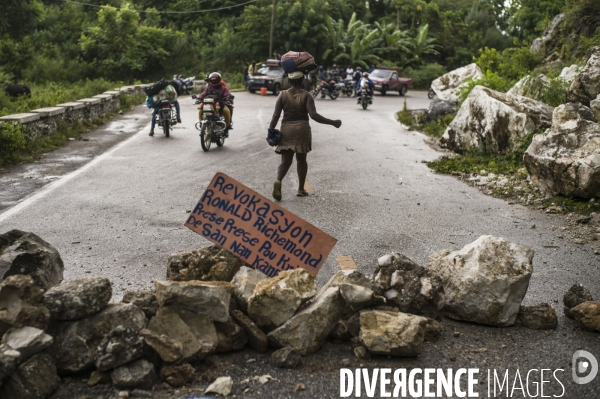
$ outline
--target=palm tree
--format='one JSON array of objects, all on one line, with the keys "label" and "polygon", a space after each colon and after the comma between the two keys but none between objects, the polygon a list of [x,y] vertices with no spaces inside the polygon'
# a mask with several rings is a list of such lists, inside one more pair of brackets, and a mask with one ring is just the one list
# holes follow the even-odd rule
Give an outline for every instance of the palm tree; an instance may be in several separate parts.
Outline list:
[{"label": "palm tree", "polygon": [[380,56],[384,49],[381,45],[382,41],[379,29],[369,29],[369,25],[363,25],[357,30],[350,47],[349,52],[345,51],[339,54],[333,61],[339,62],[344,61],[351,65],[359,65],[367,70],[373,64],[381,63],[382,59]]},{"label": "palm tree", "polygon": [[379,24],[379,22],[375,22],[374,24],[379,33],[382,40],[383,52],[386,59],[392,59],[405,58],[402,56],[398,57],[398,52],[403,53],[402,55],[409,54],[412,41],[407,32],[396,28],[395,23],[383,24]]},{"label": "palm tree", "polygon": [[346,47],[350,44],[354,37],[356,30],[364,25],[361,20],[357,20],[356,13],[353,13],[346,27],[343,20],[339,19],[337,22],[331,17],[327,18],[325,27],[329,38],[329,44],[330,48],[325,51],[322,58],[326,59],[331,55],[334,61],[340,53],[346,51]]},{"label": "palm tree", "polygon": [[419,27],[416,36],[411,41],[411,45],[412,59],[408,62],[416,66],[417,66],[423,62],[423,55],[439,55],[439,52],[437,50],[438,45],[434,44],[437,40],[434,38],[428,38],[428,23]]}]

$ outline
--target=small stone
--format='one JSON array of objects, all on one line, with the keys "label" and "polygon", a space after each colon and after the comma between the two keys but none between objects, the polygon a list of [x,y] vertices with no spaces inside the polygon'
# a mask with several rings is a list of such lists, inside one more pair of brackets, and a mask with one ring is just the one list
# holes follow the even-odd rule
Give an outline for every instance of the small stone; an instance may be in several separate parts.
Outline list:
[{"label": "small stone", "polygon": [[516,321],[515,325],[521,326],[527,328],[540,330],[551,329],[555,329],[557,325],[557,316],[553,307],[546,303],[533,306],[521,306]]},{"label": "small stone", "polygon": [[277,367],[290,369],[295,368],[298,364],[301,358],[301,353],[297,350],[293,348],[289,347],[285,347],[276,351],[272,353],[271,358],[271,362]]},{"label": "small stone", "polygon": [[586,329],[593,330],[600,332],[600,302],[587,301],[582,303],[571,309],[571,313],[576,321],[580,322]]},{"label": "small stone", "polygon": [[363,346],[357,346],[359,347],[355,347],[353,351],[356,357],[360,359],[368,359],[371,357],[371,353]]},{"label": "small stone", "polygon": [[180,387],[190,383],[194,381],[196,376],[196,370],[188,363],[177,365],[167,365],[162,368],[160,374],[162,379],[170,385],[174,387]]},{"label": "small stone", "polygon": [[141,359],[117,368],[113,370],[111,377],[113,384],[118,387],[129,388],[139,387],[147,389],[151,388],[156,378],[156,376],[153,364],[143,359]]},{"label": "small stone", "polygon": [[95,370],[90,375],[90,377],[87,382],[88,386],[94,386],[101,383],[110,383],[111,381],[110,373],[108,372],[103,372]]},{"label": "small stone", "polygon": [[143,337],[147,345],[154,349],[165,362],[174,362],[180,359],[183,354],[183,347],[180,341],[175,340],[164,334],[159,334],[153,331],[146,329],[142,329],[138,334]]},{"label": "small stone", "polygon": [[305,390],[306,388],[304,384],[302,383],[297,383],[294,388],[294,390],[295,392]]},{"label": "small stone", "polygon": [[232,377],[226,376],[224,377],[219,377],[206,389],[204,393],[215,393],[224,396],[230,395],[233,385]]},{"label": "small stone", "polygon": [[346,358],[345,358],[341,360],[341,365],[344,367],[348,367],[352,364],[351,363],[350,359]]},{"label": "small stone", "polygon": [[118,397],[121,398],[128,398],[130,396],[128,391],[121,391],[118,393]]},{"label": "small stone", "polygon": [[41,351],[52,344],[53,338],[39,329],[27,326],[18,328],[16,327],[11,328],[4,336],[2,340],[2,343],[10,348],[19,352],[21,356],[19,361],[23,362],[36,353]]}]

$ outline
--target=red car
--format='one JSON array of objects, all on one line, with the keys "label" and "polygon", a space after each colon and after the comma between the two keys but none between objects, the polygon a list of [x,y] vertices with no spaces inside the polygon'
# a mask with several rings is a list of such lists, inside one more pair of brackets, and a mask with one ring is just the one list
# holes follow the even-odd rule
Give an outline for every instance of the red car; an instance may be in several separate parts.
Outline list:
[{"label": "red car", "polygon": [[412,87],[412,79],[408,78],[399,78],[397,71],[388,69],[375,69],[369,74],[369,78],[374,82],[374,90],[380,92],[383,96],[389,91],[397,91],[401,96],[405,95],[408,89]]}]

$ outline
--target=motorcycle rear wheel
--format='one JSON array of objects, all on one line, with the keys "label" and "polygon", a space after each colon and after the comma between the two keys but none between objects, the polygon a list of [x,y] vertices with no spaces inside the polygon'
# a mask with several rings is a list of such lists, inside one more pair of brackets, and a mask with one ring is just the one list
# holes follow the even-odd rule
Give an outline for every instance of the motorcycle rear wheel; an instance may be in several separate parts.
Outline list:
[{"label": "motorcycle rear wheel", "polygon": [[165,120],[167,119],[163,120],[163,129],[164,133],[167,138],[170,136],[169,129],[170,129],[169,120]]},{"label": "motorcycle rear wheel", "polygon": [[333,92],[330,94],[330,98],[333,100],[337,99],[339,95],[339,92]]},{"label": "motorcycle rear wheel", "polygon": [[368,99],[364,98],[362,100],[362,105],[363,109],[365,109],[366,110],[368,106]]},{"label": "motorcycle rear wheel", "polygon": [[313,98],[316,98],[318,95],[320,91],[319,89],[314,89],[316,90],[313,90],[311,94],[312,94]]},{"label": "motorcycle rear wheel", "polygon": [[211,144],[212,129],[212,125],[210,123],[206,123],[201,129],[200,134],[200,139],[202,148],[204,152],[205,152],[209,151]]}]

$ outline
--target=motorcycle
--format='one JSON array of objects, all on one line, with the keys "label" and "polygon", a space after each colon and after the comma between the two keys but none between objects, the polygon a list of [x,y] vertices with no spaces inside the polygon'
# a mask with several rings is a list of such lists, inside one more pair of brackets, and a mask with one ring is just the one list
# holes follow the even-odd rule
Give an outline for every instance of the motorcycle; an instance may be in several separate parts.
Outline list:
[{"label": "motorcycle", "polygon": [[183,94],[190,94],[190,93],[193,89],[195,76],[193,76],[183,79],[182,80],[182,84],[181,89]]},{"label": "motorcycle", "polygon": [[369,86],[367,81],[363,81],[359,90],[357,94],[357,102],[362,105],[362,108],[366,110],[369,104],[372,104],[372,95],[369,94]]},{"label": "motorcycle", "polygon": [[351,80],[344,80],[343,85],[343,87],[341,87],[341,92],[342,94],[348,96],[346,97],[351,97],[354,93],[354,82]]},{"label": "motorcycle", "polygon": [[218,98],[208,96],[203,99],[199,99],[196,95],[192,95],[192,98],[196,100],[194,104],[199,104],[203,111],[203,119],[199,120],[195,125],[196,129],[200,131],[200,141],[203,151],[208,152],[212,142],[216,143],[218,147],[222,147],[226,138],[225,134],[226,124],[225,120],[220,111],[221,107],[227,105],[219,103]]},{"label": "motorcycle", "polygon": [[177,118],[176,111],[171,103],[167,100],[161,100],[158,106],[159,110],[155,116],[155,120],[157,125],[163,128],[163,131],[166,137],[170,137],[170,128],[177,124]]},{"label": "motorcycle", "polygon": [[436,95],[435,91],[431,88],[430,88],[428,93],[428,97],[429,99],[433,99]]},{"label": "motorcycle", "polygon": [[332,90],[329,90],[330,84],[324,81],[320,81],[315,89],[311,93],[314,99],[321,93],[321,98],[325,98],[328,95],[333,101],[339,97],[341,90],[341,84],[336,83],[333,80],[332,82],[334,86]]}]

